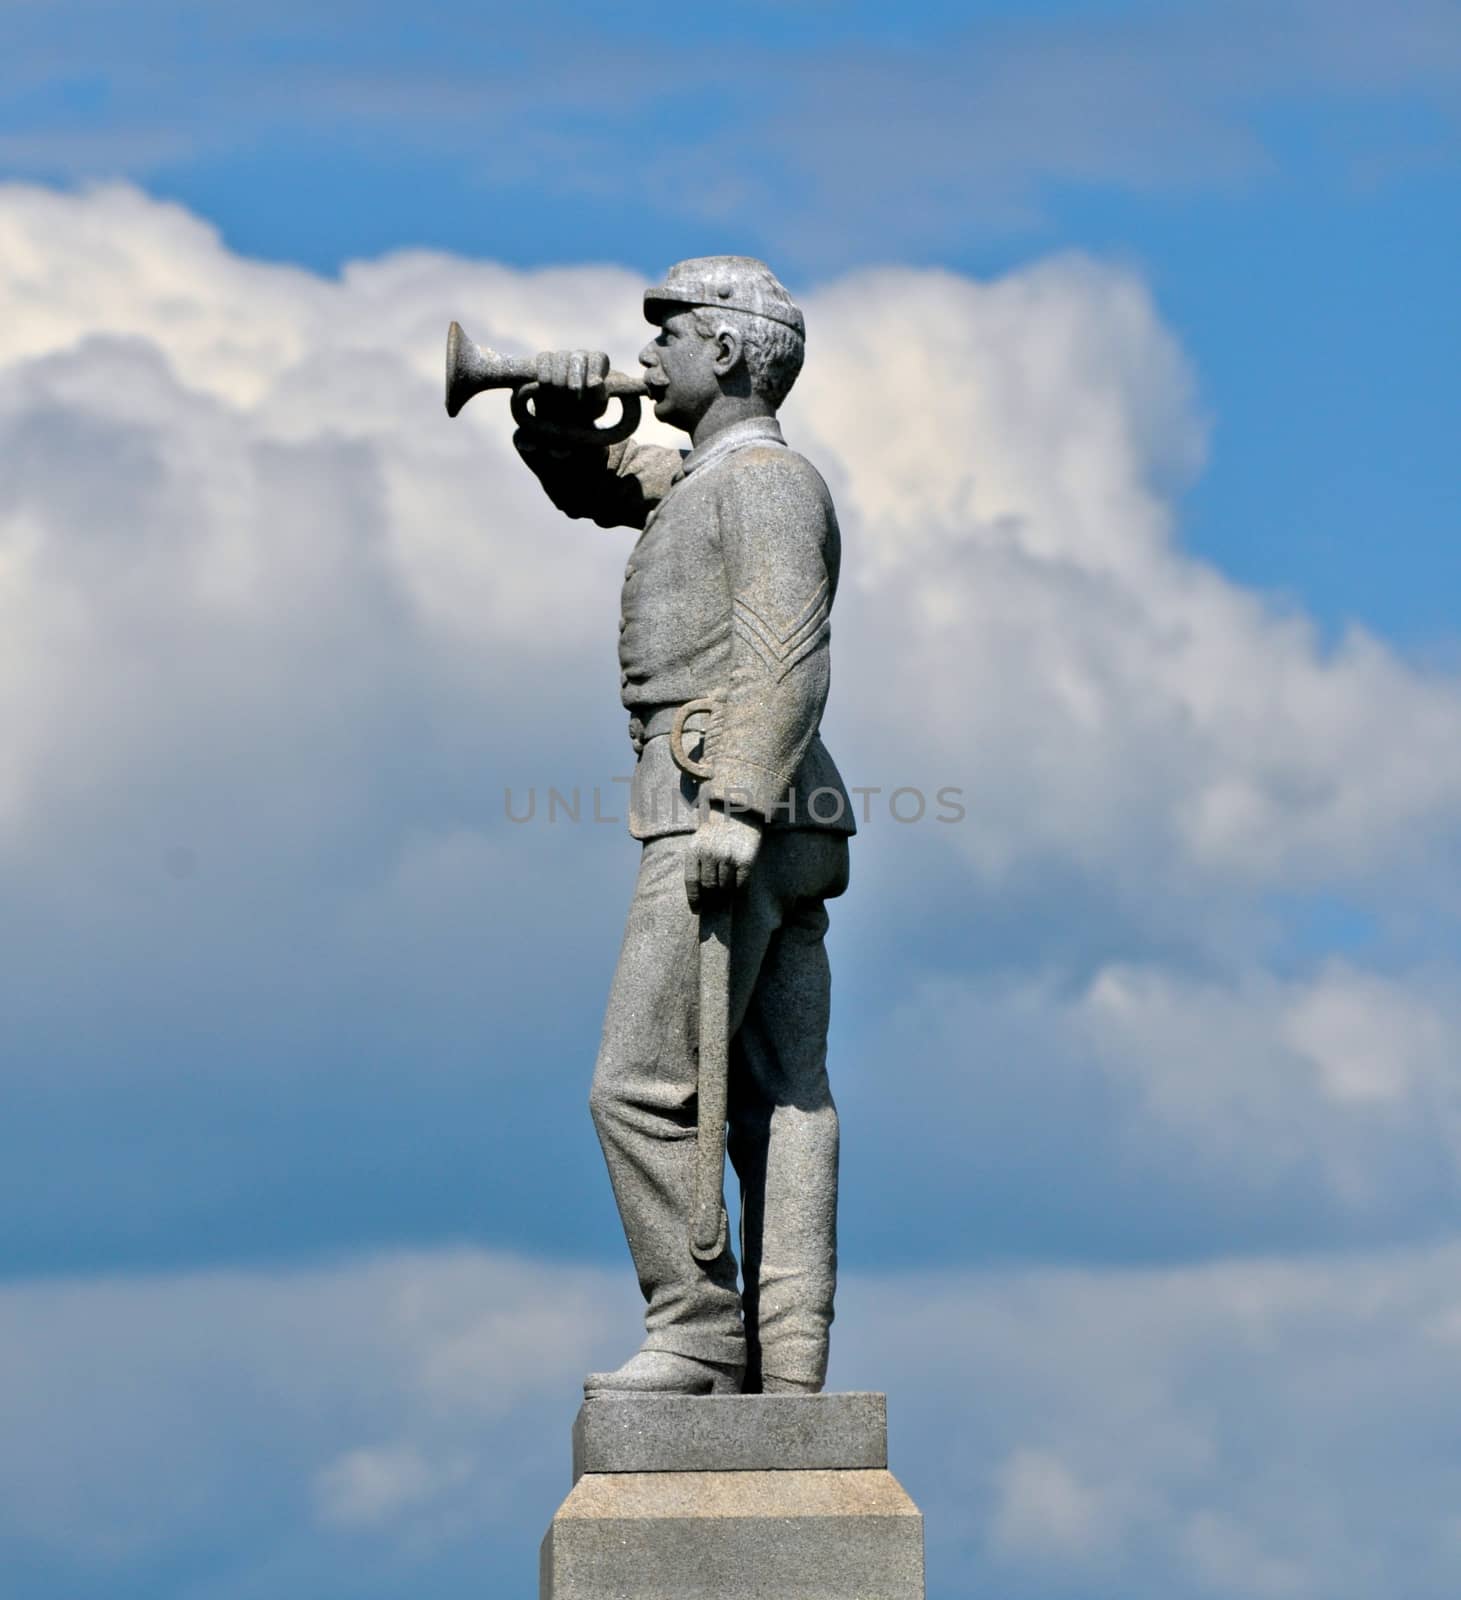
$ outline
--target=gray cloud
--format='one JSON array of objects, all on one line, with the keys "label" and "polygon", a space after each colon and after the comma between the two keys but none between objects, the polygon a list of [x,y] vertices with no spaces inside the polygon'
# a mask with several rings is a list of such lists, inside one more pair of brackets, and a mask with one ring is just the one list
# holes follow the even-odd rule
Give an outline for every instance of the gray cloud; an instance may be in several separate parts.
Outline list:
[{"label": "gray cloud", "polygon": [[857,1384],[900,1369],[895,1416],[926,1453],[908,1479],[945,1546],[939,1560],[950,1597],[997,1586],[1000,1592],[1060,1596],[1366,1597],[1391,1592],[1439,1598],[1455,1585],[1454,1454],[1433,1402],[1454,1380],[1456,1357],[1455,1249],[1297,1262],[1277,1259],[1162,1272],[1016,1274],[887,1282],[846,1308],[842,1379]]},{"label": "gray cloud", "polygon": [[[1455,1069],[1461,1042],[1454,970],[1445,968],[1397,982],[1336,961],[1299,980],[1251,969],[1227,978],[1192,976],[1160,963],[1107,966],[1080,982],[1058,973],[925,981],[900,1000],[890,1017],[845,1034],[842,1080],[854,1107],[877,1106],[875,1141],[857,1116],[849,1129],[846,1232],[852,1241],[875,1241],[887,1259],[947,1259],[949,1233],[978,1255],[1151,1260],[1193,1259],[1228,1249],[1285,1250],[1449,1236],[1461,1207],[1461,1120]],[[877,1180],[883,1146],[918,1151],[891,1206]],[[933,1227],[908,1235],[907,1214],[933,1219]]]},{"label": "gray cloud", "polygon": [[[1233,1261],[1187,1270],[853,1276],[843,1294],[832,1381],[890,1392],[893,1466],[927,1514],[931,1600],[998,1591],[1021,1600],[1109,1593],[1164,1600],[1369,1600],[1380,1592],[1443,1600],[1461,1573],[1453,1523],[1458,1466],[1438,1397],[1454,1388],[1461,1351],[1456,1249],[1448,1249],[1312,1261]],[[282,1592],[390,1597],[485,1580],[505,1591],[530,1589],[537,1539],[567,1486],[568,1432],[580,1372],[631,1340],[635,1314],[628,1277],[461,1252],[394,1256],[309,1271],[102,1280],[0,1288],[0,1545],[33,1594],[193,1596],[238,1600]]]},{"label": "gray cloud", "polygon": [[[1343,113],[1326,168],[1340,182],[1414,159],[1453,159],[1461,28],[1446,0],[1419,0],[1399,10],[1367,0],[1244,0],[1243,4],[1103,8],[1099,16],[1004,18],[931,26],[917,45],[851,9],[824,8],[799,29],[786,8],[739,7],[710,28],[680,16],[674,36],[635,37],[618,14],[571,7],[572,29],[552,26],[554,11],[466,19],[456,6],[419,7],[386,64],[376,51],[372,8],[352,11],[349,27],[264,6],[216,20],[206,61],[169,4],[130,8],[126,25],[100,5],[36,8],[19,22],[1,79],[31,116],[7,147],[12,172],[54,180],[126,175],[153,180],[243,156],[282,134],[298,151],[347,151],[379,138],[450,169],[472,188],[663,208],[677,216],[735,228],[808,268],[929,251],[1040,226],[1052,186],[1095,185],[1141,191],[1244,186],[1273,176],[1282,164],[1265,126],[1275,106],[1316,120]],[[1437,131],[1397,148],[1353,123],[1399,91],[1421,98],[1437,113]]]}]

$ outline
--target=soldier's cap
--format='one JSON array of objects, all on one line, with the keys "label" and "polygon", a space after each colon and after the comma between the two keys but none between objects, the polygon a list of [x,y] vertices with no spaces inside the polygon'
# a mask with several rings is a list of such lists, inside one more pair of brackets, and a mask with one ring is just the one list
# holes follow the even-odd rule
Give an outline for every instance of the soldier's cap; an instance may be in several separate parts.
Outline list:
[{"label": "soldier's cap", "polygon": [[714,256],[683,261],[670,268],[662,285],[646,291],[644,299],[645,317],[656,326],[674,311],[690,307],[715,307],[750,313],[778,322],[805,338],[804,316],[784,287],[764,262],[745,256]]}]

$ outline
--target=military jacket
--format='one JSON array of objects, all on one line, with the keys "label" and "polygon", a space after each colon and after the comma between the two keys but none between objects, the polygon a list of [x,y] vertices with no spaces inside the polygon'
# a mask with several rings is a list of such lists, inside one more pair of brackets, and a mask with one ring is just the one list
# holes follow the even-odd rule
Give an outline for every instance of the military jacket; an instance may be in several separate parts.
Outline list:
[{"label": "military jacket", "polygon": [[[829,686],[830,613],[838,582],[841,538],[828,489],[809,461],[786,446],[774,418],[736,423],[689,453],[635,442],[556,455],[519,436],[519,448],[553,500],[568,515],[643,529],[626,564],[620,620],[620,689],[640,755],[631,792],[630,829],[640,839],[694,830],[697,804],[710,800],[757,813],[771,825],[855,832],[852,806],[819,730]],[[665,734],[674,707],[705,696],[715,701],[715,711],[686,752],[714,769],[703,784],[678,771]]]}]

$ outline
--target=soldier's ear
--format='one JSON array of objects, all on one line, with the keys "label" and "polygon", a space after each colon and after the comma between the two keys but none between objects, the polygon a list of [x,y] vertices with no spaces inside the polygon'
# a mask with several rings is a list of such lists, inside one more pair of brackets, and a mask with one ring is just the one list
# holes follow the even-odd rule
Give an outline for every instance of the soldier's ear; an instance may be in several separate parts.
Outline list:
[{"label": "soldier's ear", "polygon": [[741,361],[743,356],[743,342],[739,332],[728,327],[720,327],[715,336],[715,352],[713,358],[713,369],[718,376],[726,376],[733,372]]}]

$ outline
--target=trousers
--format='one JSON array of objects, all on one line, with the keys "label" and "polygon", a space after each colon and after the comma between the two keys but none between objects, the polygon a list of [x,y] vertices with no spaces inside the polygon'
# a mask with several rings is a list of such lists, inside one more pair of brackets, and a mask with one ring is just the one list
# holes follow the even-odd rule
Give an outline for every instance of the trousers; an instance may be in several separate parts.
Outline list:
[{"label": "trousers", "polygon": [[825,900],[843,892],[848,882],[848,840],[828,831],[767,829],[749,880],[735,895],[732,915],[728,1153],[740,1190],[741,1279],[731,1244],[712,1262],[696,1261],[687,1234],[694,1186],[698,1056],[698,918],[689,909],[683,878],[687,833],[647,840],[611,990],[589,1104],[647,1309],[644,1347],[734,1365],[747,1364],[746,1391],[758,1392],[765,1375],[814,1393],[824,1384],[835,1287],[839,1126],[825,1065],[830,993]]}]

